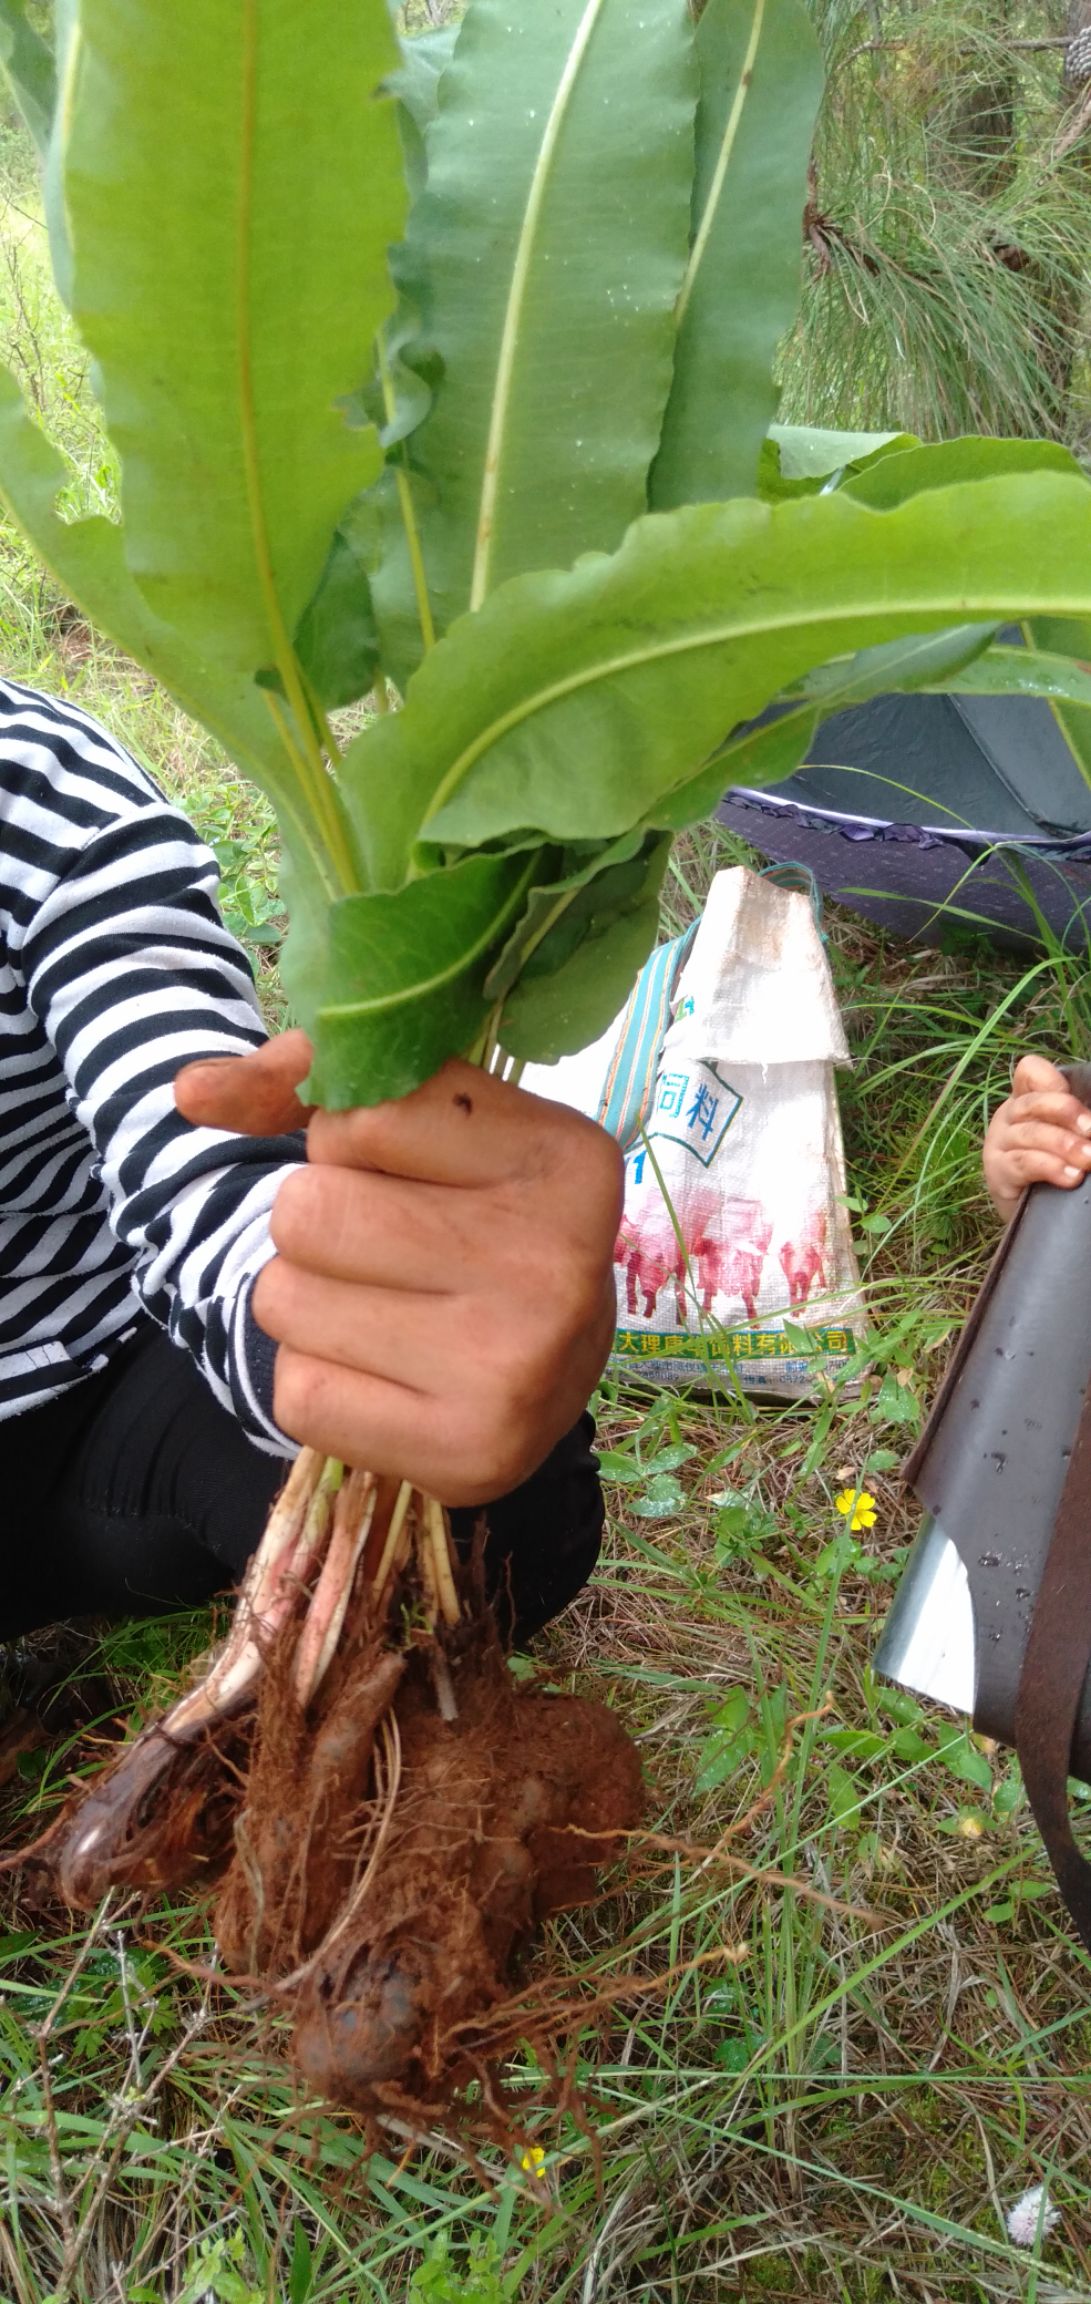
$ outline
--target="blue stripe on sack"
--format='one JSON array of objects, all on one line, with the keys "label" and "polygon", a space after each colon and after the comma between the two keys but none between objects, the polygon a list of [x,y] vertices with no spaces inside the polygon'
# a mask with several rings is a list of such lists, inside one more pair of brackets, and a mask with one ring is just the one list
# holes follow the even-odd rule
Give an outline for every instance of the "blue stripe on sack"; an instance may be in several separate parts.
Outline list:
[{"label": "blue stripe on sack", "polygon": [[639,975],[624,1018],[596,1116],[600,1124],[627,1150],[638,1136],[650,1109],[660,1050],[669,1022],[674,989],[697,932],[696,920],[682,935],[656,948]]}]

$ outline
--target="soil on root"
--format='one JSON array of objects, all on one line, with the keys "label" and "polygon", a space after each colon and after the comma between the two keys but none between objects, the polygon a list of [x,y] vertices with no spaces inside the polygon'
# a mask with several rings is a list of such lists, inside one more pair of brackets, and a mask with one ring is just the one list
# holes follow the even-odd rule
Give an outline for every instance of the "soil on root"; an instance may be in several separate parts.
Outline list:
[{"label": "soil on root", "polygon": [[607,1707],[519,1687],[509,1673],[489,1619],[462,1626],[438,1657],[431,1638],[401,1654],[366,1639],[338,1662],[338,1677],[315,1720],[302,1713],[275,1664],[263,1685],[245,1807],[236,1824],[235,1855],[216,1904],[214,1928],[227,1969],[270,1985],[293,2012],[295,2060],[308,2089],[360,2113],[437,2114],[475,2070],[504,2050],[502,2013],[520,1950],[544,1915],[591,1900],[599,1868],[623,1852],[623,1837],[641,1819],[642,1789],[638,1753]]},{"label": "soil on root", "polygon": [[214,1928],[226,1971],[264,1990],[293,2017],[295,2063],[308,2090],[367,2117],[394,2113],[421,2126],[450,2111],[458,2091],[474,2076],[496,2107],[495,2069],[523,2038],[532,2037],[545,2066],[572,2012],[547,1976],[535,1982],[533,2023],[515,1986],[520,1956],[538,1921],[594,1897],[599,1869],[626,1853],[625,1836],[640,1824],[643,1791],[637,1752],[609,1709],[514,1681],[482,1594],[479,1560],[460,1575],[462,1614],[453,1628],[423,1629],[435,1613],[429,1580],[409,1567],[379,1605],[361,1571],[333,1659],[311,1703],[297,1698],[299,1621],[284,1620],[242,1709],[225,1718],[210,1704],[191,1740],[176,1725],[193,1717],[192,1691],[162,1722],[146,1727],[28,1849],[13,1857],[37,1896],[58,1895],[71,1908],[93,1909],[111,1886],[152,1896],[194,1882],[214,1897]]},{"label": "soil on root", "polygon": [[232,1858],[234,1824],[246,1755],[247,1721],[225,1720],[194,1744],[175,1744],[154,1725],[128,1744],[88,1783],[76,1784],[59,1813],[33,1843],[0,1853],[0,1873],[20,1873],[34,1909],[44,1912],[59,1900],[70,1911],[94,1911],[109,1890],[138,1891],[149,1899],[190,1886],[210,1887]]}]

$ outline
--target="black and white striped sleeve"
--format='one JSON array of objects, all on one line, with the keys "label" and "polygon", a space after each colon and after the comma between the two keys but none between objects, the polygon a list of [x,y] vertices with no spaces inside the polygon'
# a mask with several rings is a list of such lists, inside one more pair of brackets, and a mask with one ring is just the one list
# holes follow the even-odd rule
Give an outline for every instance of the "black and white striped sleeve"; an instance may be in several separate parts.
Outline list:
[{"label": "black and white striped sleeve", "polygon": [[215,1393],[263,1448],[287,1454],[294,1446],[279,1432],[272,1415],[272,1348],[253,1324],[249,1300],[256,1275],[272,1253],[268,1219],[278,1184],[303,1155],[301,1138],[250,1139],[191,1127],[175,1111],[172,1088],[177,1070],[191,1060],[240,1053],[266,1038],[246,958],[224,927],[216,905],[216,862],[182,817],[139,773],[133,801],[93,826],[28,920],[21,958],[29,999],[63,1068],[68,1105],[93,1144],[95,1168],[108,1198],[110,1227],[135,1260],[132,1280],[150,1314],[193,1356]]}]

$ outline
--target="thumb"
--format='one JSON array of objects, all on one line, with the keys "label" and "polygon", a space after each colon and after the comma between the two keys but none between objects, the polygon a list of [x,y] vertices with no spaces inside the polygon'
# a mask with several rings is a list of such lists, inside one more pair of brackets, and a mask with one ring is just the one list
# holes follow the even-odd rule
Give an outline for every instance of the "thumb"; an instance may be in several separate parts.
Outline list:
[{"label": "thumb", "polygon": [[202,1060],[181,1069],[174,1082],[175,1105],[183,1117],[194,1124],[258,1136],[274,1135],[304,1128],[314,1107],[303,1102],[295,1091],[310,1069],[312,1054],[310,1040],[301,1029],[286,1031],[244,1056]]}]

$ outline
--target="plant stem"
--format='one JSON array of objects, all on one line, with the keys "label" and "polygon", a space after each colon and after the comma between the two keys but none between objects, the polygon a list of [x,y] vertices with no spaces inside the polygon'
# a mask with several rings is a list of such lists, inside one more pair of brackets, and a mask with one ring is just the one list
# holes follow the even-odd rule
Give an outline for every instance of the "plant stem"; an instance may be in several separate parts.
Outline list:
[{"label": "plant stem", "polygon": [[281,699],[269,690],[265,690],[266,702],[283,746],[310,806],[309,816],[305,815],[309,828],[318,832],[332,884],[331,892],[336,896],[355,892],[361,883],[331,783],[319,754],[316,773],[314,764],[296,742],[293,721],[289,719]]},{"label": "plant stem", "polygon": [[342,754],[328,717],[308,680],[307,685],[307,698],[318,740],[331,766],[336,769],[342,765]]},{"label": "plant stem", "polygon": [[461,1609],[451,1569],[448,1529],[444,1508],[433,1497],[423,1497],[425,1535],[431,1554],[432,1570],[439,1611],[448,1626],[453,1627],[460,1621]]},{"label": "plant stem", "polygon": [[[424,653],[428,653],[435,645],[436,637],[418,526],[410,481],[400,442],[392,464],[410,564]],[[388,422],[394,419],[396,406],[385,341],[380,333],[377,344],[379,370],[384,407]]]}]

